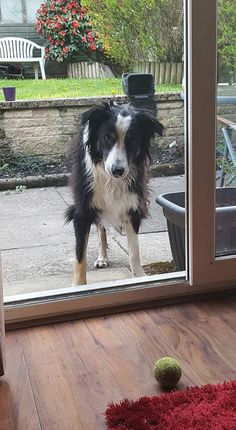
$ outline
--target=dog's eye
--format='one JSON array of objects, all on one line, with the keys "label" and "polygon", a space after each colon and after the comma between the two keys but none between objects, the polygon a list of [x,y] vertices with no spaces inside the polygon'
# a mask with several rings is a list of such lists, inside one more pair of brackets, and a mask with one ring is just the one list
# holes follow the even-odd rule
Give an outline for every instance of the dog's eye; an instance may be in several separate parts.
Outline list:
[{"label": "dog's eye", "polygon": [[111,136],[107,135],[105,137],[104,135],[104,140],[106,144],[111,144],[112,142]]}]

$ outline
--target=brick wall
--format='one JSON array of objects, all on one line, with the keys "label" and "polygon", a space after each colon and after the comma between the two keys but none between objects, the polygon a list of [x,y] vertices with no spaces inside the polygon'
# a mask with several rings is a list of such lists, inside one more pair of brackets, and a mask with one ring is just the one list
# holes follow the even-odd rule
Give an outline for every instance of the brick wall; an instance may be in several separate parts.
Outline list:
[{"label": "brick wall", "polygon": [[[14,155],[33,156],[37,155],[44,156],[48,159],[54,159],[58,156],[65,154],[70,144],[71,140],[78,130],[81,114],[95,104],[102,101],[109,101],[109,99],[104,97],[97,98],[69,99],[34,101],[17,101],[13,103],[0,102],[0,153],[2,157],[8,157]],[[158,140],[158,146],[164,148],[168,148],[170,143],[175,140],[177,144],[183,147],[184,138],[183,117],[183,102],[178,94],[160,94],[155,96],[155,100],[157,104],[157,117],[162,122],[165,127],[165,136]],[[128,102],[125,96],[117,96],[115,102],[120,103]]]},{"label": "brick wall", "polygon": [[[34,101],[17,101],[13,103],[8,103],[4,102],[0,103],[0,157],[1,159],[11,156],[43,156],[50,160],[54,160],[59,156],[64,155],[67,151],[73,137],[78,131],[81,114],[97,103],[104,101],[108,101],[111,99],[105,97],[93,98],[69,99]],[[183,101],[179,94],[159,94],[154,97],[157,105],[157,117],[163,124],[165,128],[165,135],[157,140],[152,147],[152,152],[168,150],[173,143],[179,154],[184,154],[184,116]],[[236,122],[236,105],[228,105],[219,105],[218,113]],[[124,103],[128,101],[125,96],[116,96],[116,103]],[[220,128],[218,128],[218,136],[221,136]]]}]

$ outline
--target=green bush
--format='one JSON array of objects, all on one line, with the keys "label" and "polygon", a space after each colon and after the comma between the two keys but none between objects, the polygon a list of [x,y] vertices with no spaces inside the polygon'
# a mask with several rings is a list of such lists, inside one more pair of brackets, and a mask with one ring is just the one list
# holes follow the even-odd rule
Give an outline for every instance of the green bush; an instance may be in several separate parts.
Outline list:
[{"label": "green bush", "polygon": [[236,9],[235,0],[218,0],[218,68],[220,73],[226,73],[232,80],[236,70]]},{"label": "green bush", "polygon": [[182,0],[122,0],[84,0],[83,4],[88,8],[96,30],[104,46],[105,54],[124,68],[130,67],[135,60],[170,61],[182,61],[183,49],[183,7]]}]

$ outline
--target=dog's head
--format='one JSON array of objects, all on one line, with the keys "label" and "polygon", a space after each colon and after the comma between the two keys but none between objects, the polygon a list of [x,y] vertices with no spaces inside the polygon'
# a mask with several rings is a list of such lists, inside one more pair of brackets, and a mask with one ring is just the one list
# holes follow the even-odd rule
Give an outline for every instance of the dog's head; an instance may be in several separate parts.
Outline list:
[{"label": "dog's head", "polygon": [[119,106],[113,103],[104,103],[96,106],[83,114],[82,120],[83,140],[84,144],[88,149],[93,163],[104,162],[105,171],[111,176],[115,178],[120,178],[126,176],[129,172],[130,164],[142,162],[149,154],[150,139],[156,135],[154,134],[162,135],[163,131],[163,126],[159,123],[151,112],[133,108],[132,106],[128,105]]}]

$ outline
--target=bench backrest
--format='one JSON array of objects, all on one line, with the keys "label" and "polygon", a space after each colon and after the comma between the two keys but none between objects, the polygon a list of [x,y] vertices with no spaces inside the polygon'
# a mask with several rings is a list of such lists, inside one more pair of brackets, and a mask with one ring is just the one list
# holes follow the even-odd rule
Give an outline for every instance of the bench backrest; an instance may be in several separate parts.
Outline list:
[{"label": "bench backrest", "polygon": [[6,37],[4,38],[0,38],[0,59],[8,59],[17,58],[22,59],[29,58],[33,58],[33,52],[34,48],[40,49],[41,51],[41,57],[43,56],[44,48],[29,40],[17,37]]}]

